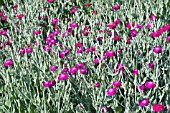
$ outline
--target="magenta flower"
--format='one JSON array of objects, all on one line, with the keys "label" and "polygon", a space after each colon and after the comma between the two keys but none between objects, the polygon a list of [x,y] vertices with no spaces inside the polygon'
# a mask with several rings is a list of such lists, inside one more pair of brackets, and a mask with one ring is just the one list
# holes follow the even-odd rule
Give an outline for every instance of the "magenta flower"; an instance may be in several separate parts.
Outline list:
[{"label": "magenta flower", "polygon": [[113,23],[108,25],[109,28],[112,29],[116,28],[117,25],[114,21]]},{"label": "magenta flower", "polygon": [[56,84],[56,81],[54,80],[50,81],[43,81],[42,83],[44,87],[51,88]]},{"label": "magenta flower", "polygon": [[162,34],[158,31],[154,32],[152,32],[152,36],[154,37],[158,37]]},{"label": "magenta flower", "polygon": [[97,87],[97,88],[101,86],[100,82],[97,82],[97,84],[96,82],[94,86]]},{"label": "magenta flower", "polygon": [[91,48],[87,48],[86,51],[86,53],[89,53],[91,50]]},{"label": "magenta flower", "polygon": [[78,42],[74,45],[77,47],[82,47],[84,45],[82,43]]},{"label": "magenta flower", "polygon": [[118,40],[122,40],[121,36],[116,36],[112,39],[116,41]]},{"label": "magenta flower", "polygon": [[27,53],[31,53],[33,50],[33,48],[27,48],[26,51]]},{"label": "magenta flower", "polygon": [[120,24],[121,20],[119,19],[118,19],[113,22],[117,24],[116,25]]},{"label": "magenta flower", "polygon": [[35,33],[33,34],[37,35],[41,34],[41,31],[39,30],[37,30],[33,32]]},{"label": "magenta flower", "polygon": [[113,96],[117,91],[117,89],[115,88],[111,88],[107,90],[108,97],[109,96]]},{"label": "magenta flower", "polygon": [[140,85],[135,87],[139,90],[139,89],[142,90],[144,93],[145,89],[145,85],[143,84]]},{"label": "magenta flower", "polygon": [[122,53],[122,49],[120,49],[115,51],[120,54]]},{"label": "magenta flower", "polygon": [[60,53],[59,51],[59,56],[60,58],[64,58],[66,54],[66,53],[61,51]]},{"label": "magenta flower", "polygon": [[116,5],[112,6],[112,10],[116,10],[120,9],[120,7],[117,3]]},{"label": "magenta flower", "polygon": [[71,28],[75,28],[79,26],[77,25],[79,24],[72,22],[70,25]]},{"label": "magenta flower", "polygon": [[94,61],[95,64],[98,64],[101,59],[102,58],[95,58]]},{"label": "magenta flower", "polygon": [[6,67],[11,66],[9,65],[13,66],[13,62],[12,59],[8,59],[8,61],[7,59],[4,65]]},{"label": "magenta flower", "polygon": [[122,82],[118,81],[114,81],[113,84],[113,86],[118,87],[120,87],[122,84]]},{"label": "magenta flower", "polygon": [[145,84],[146,88],[151,89],[156,87],[156,83],[152,81],[146,81]]},{"label": "magenta flower", "polygon": [[79,48],[77,51],[78,54],[83,52],[85,49],[83,48]]},{"label": "magenta flower", "polygon": [[142,24],[137,24],[137,28],[140,29],[142,29],[143,28]]},{"label": "magenta flower", "polygon": [[138,69],[134,69],[132,73],[135,75],[137,75],[139,73]]},{"label": "magenta flower", "polygon": [[58,18],[54,18],[51,23],[54,24],[55,24],[60,21],[59,20]]},{"label": "magenta flower", "polygon": [[78,73],[78,67],[71,67],[70,70],[70,74],[72,75],[76,73],[77,71]]},{"label": "magenta flower", "polygon": [[124,69],[124,64],[118,64],[118,69],[121,71],[125,70]]},{"label": "magenta flower", "polygon": [[150,62],[148,65],[149,68],[153,68],[154,66],[154,62]]},{"label": "magenta flower", "polygon": [[16,17],[18,17],[18,19],[23,19],[21,18],[25,15],[24,14],[20,14]]},{"label": "magenta flower", "polygon": [[7,16],[4,16],[0,19],[3,21],[5,21],[7,18]]},{"label": "magenta flower", "polygon": [[80,63],[78,64],[77,65],[78,68],[83,68],[84,67],[84,63]]},{"label": "magenta flower", "polygon": [[159,112],[161,112],[164,108],[165,110],[165,106],[164,105],[159,103],[160,104],[153,104],[152,107],[154,111]]},{"label": "magenta flower", "polygon": [[51,3],[55,0],[47,0],[47,2]]},{"label": "magenta flower", "polygon": [[44,51],[50,50],[50,45],[44,45],[43,49],[46,50]]},{"label": "magenta flower", "polygon": [[97,15],[98,13],[95,9],[92,13],[92,14]]},{"label": "magenta flower", "polygon": [[132,37],[136,37],[136,36],[138,32],[134,29],[132,30],[130,30]]},{"label": "magenta flower", "polygon": [[87,68],[82,68],[80,71],[81,74],[86,74],[87,72]]},{"label": "magenta flower", "polygon": [[146,28],[150,28],[152,25],[152,23],[150,23],[146,25]]},{"label": "magenta flower", "polygon": [[44,87],[49,87],[49,82],[47,81],[43,81],[42,83]]},{"label": "magenta flower", "polygon": [[58,80],[62,81],[63,80],[67,80],[69,76],[68,74],[63,73],[58,75]]},{"label": "magenta flower", "polygon": [[65,66],[62,70],[62,73],[66,73],[69,69],[66,67]]},{"label": "magenta flower", "polygon": [[141,106],[148,106],[149,104],[150,103],[148,98],[145,98],[141,100],[140,99],[139,104]]},{"label": "magenta flower", "polygon": [[130,23],[126,23],[126,27],[130,29],[131,28],[131,24]]},{"label": "magenta flower", "polygon": [[25,54],[25,48],[23,48],[20,50],[20,54]]},{"label": "magenta flower", "polygon": [[149,17],[151,22],[152,21],[155,20],[157,17],[153,14],[152,13]]},{"label": "magenta flower", "polygon": [[169,43],[170,41],[170,36],[167,36],[166,39]]},{"label": "magenta flower", "polygon": [[91,5],[92,4],[88,3],[87,2],[86,7],[90,7]]},{"label": "magenta flower", "polygon": [[1,13],[0,11],[0,16],[3,16],[4,12],[3,10]]},{"label": "magenta flower", "polygon": [[162,51],[162,47],[161,46],[157,46],[152,50],[156,53],[161,53]]},{"label": "magenta flower", "polygon": [[106,57],[110,57],[110,58],[114,56],[115,56],[115,52],[113,51],[106,51],[105,55]]},{"label": "magenta flower", "polygon": [[50,68],[52,72],[56,71],[57,67],[58,66],[55,66],[51,65]]},{"label": "magenta flower", "polygon": [[77,10],[78,9],[73,9],[69,12],[71,13],[75,13]]}]

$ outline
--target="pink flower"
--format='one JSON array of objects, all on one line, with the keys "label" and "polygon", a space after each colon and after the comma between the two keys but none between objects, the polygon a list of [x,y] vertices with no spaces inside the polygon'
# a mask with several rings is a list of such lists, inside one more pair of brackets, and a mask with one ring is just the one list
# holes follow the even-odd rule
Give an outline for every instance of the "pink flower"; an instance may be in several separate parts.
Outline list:
[{"label": "pink flower", "polygon": [[50,81],[43,81],[42,83],[44,87],[51,88],[56,84],[56,81],[54,80]]},{"label": "pink flower", "polygon": [[148,65],[149,68],[153,68],[154,66],[154,62],[150,62]]},{"label": "pink flower", "polygon": [[125,70],[124,69],[124,64],[118,64],[118,69],[121,71]]},{"label": "pink flower", "polygon": [[15,4],[13,7],[14,11],[15,10],[18,8],[18,4]]},{"label": "pink flower", "polygon": [[78,54],[83,52],[85,49],[83,48],[79,48],[77,51]]},{"label": "pink flower", "polygon": [[58,80],[62,81],[63,80],[67,80],[69,76],[68,74],[63,73],[58,75]]},{"label": "pink flower", "polygon": [[8,59],[8,61],[7,59],[4,65],[6,67],[11,66],[9,65],[13,66],[13,62],[12,59]]},{"label": "pink flower", "polygon": [[116,36],[112,39],[116,41],[118,40],[122,40],[121,36]]},{"label": "pink flower", "polygon": [[1,13],[0,11],[0,16],[3,16],[4,12],[3,10]]},{"label": "pink flower", "polygon": [[137,24],[137,28],[142,29],[143,28],[142,24]]},{"label": "pink flower", "polygon": [[113,84],[113,86],[118,87],[120,87],[122,84],[122,82],[118,81],[114,81]]},{"label": "pink flower", "polygon": [[33,34],[37,35],[41,34],[41,31],[39,30],[37,30],[33,32],[35,33]]},{"label": "pink flower", "polygon": [[4,16],[0,19],[3,21],[5,21],[7,18],[7,16]]},{"label": "pink flower", "polygon": [[78,27],[78,24],[73,22],[70,24],[70,27],[74,28]]},{"label": "pink flower", "polygon": [[27,48],[26,51],[27,53],[31,53],[33,50],[33,48]]},{"label": "pink flower", "polygon": [[72,75],[76,73],[77,71],[78,73],[78,67],[71,67],[70,70],[70,74]]},{"label": "pink flower", "polygon": [[156,87],[156,83],[152,81],[146,81],[145,84],[146,88],[151,89]]},{"label": "pink flower", "polygon": [[139,104],[141,106],[148,106],[149,104],[149,99],[147,98],[145,98],[141,100],[140,99]]},{"label": "pink flower", "polygon": [[134,29],[132,30],[130,30],[132,37],[136,37],[136,36],[138,32]]},{"label": "pink flower", "polygon": [[102,58],[95,58],[94,61],[95,64],[98,64],[101,59]]},{"label": "pink flower", "polygon": [[108,25],[109,28],[112,29],[116,28],[117,24],[113,22],[113,23]]},{"label": "pink flower", "polygon": [[66,53],[61,51],[60,53],[59,51],[59,56],[60,58],[64,58],[66,54]]},{"label": "pink flower", "polygon": [[98,13],[95,9],[92,13],[92,14],[97,15]]},{"label": "pink flower", "polygon": [[165,107],[164,105],[159,103],[160,104],[153,104],[152,106],[153,110],[157,112],[161,112]]},{"label": "pink flower", "polygon": [[98,83],[95,83],[95,87],[97,87],[97,88],[101,86],[100,82],[96,82]]},{"label": "pink flower", "polygon": [[116,5],[112,6],[112,10],[116,10],[120,9],[120,7],[117,3]]},{"label": "pink flower", "polygon": [[66,73],[69,69],[66,67],[65,66],[62,70],[62,73]]},{"label": "pink flower", "polygon": [[55,24],[60,21],[59,20],[58,18],[54,18],[51,23],[54,24]]},{"label": "pink flower", "polygon": [[84,65],[84,63],[79,63],[79,65],[78,63],[76,67],[80,68],[84,68],[85,63]]},{"label": "pink flower", "polygon": [[162,50],[161,46],[157,46],[152,50],[156,53],[161,53],[162,51]]},{"label": "pink flower", "polygon": [[135,87],[138,89],[139,92],[139,89],[143,91],[144,93],[145,89],[145,85],[143,84],[140,85]]},{"label": "pink flower", "polygon": [[126,27],[130,29],[131,27],[130,23],[126,23]]},{"label": "pink flower", "polygon": [[132,73],[135,75],[137,75],[139,73],[138,69],[134,69]]},{"label": "pink flower", "polygon": [[52,0],[47,0],[47,2],[52,3],[54,1]]},{"label": "pink flower", "polygon": [[82,47],[84,45],[80,42],[78,42],[74,45],[77,47]]},{"label": "pink flower", "polygon": [[82,68],[80,71],[81,74],[86,74],[87,72],[87,68]]},{"label": "pink flower", "polygon": [[151,22],[152,21],[155,20],[157,17],[153,14],[152,13],[149,17]]},{"label": "pink flower", "polygon": [[166,39],[169,43],[170,41],[170,36],[167,36]]},{"label": "pink flower", "polygon": [[87,3],[86,6],[87,7],[91,6],[91,4],[89,3]]},{"label": "pink flower", "polygon": [[150,23],[146,25],[146,28],[150,28],[152,25],[152,23]]},{"label": "pink flower", "polygon": [[120,49],[116,51],[117,53],[121,54],[122,53],[122,49]]},{"label": "pink flower", "polygon": [[57,67],[58,66],[55,66],[51,65],[50,68],[52,72],[56,71]]},{"label": "pink flower", "polygon": [[16,17],[18,17],[18,19],[23,19],[21,18],[25,15],[24,14],[20,14]]},{"label": "pink flower", "polygon": [[115,56],[115,52],[113,51],[106,51],[105,55],[106,57],[110,57],[110,58],[114,56]]},{"label": "pink flower", "polygon": [[109,96],[113,96],[117,91],[117,89],[115,88],[111,88],[107,90],[108,97]]},{"label": "pink flower", "polygon": [[152,32],[152,36],[154,37],[158,37],[162,34],[158,31],[154,32]]},{"label": "pink flower", "polygon": [[45,51],[50,50],[50,45],[44,45],[44,48],[43,48]]},{"label": "pink flower", "polygon": [[25,48],[23,48],[20,50],[20,54],[25,54]]}]

